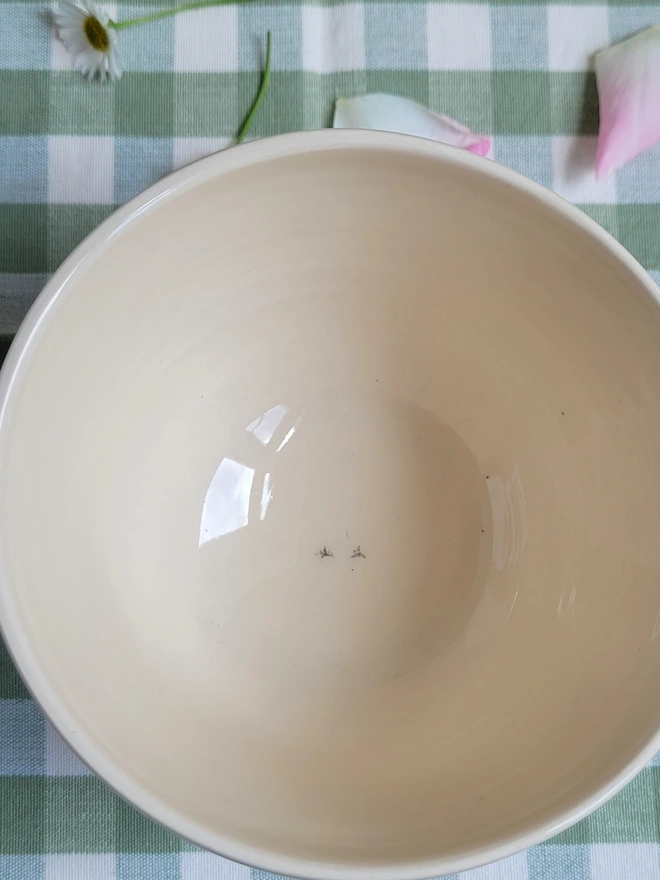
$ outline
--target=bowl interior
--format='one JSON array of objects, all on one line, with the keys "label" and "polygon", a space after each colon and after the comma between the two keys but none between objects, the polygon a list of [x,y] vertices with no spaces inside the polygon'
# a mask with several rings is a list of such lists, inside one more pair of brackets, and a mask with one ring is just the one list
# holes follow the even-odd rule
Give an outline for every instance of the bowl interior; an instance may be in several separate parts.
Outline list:
[{"label": "bowl interior", "polygon": [[648,288],[590,229],[479,163],[395,141],[396,146],[295,152],[231,167],[221,158],[204,163],[179,190],[117,229],[70,278],[33,334],[14,379],[0,436],[0,532],[12,622],[33,658],[31,684],[60,707],[66,735],[94,744],[84,755],[128,779],[199,830],[199,838],[233,855],[251,851],[310,866],[397,867],[449,859],[528,832],[574,809],[622,770],[656,731],[660,706],[660,319]]}]

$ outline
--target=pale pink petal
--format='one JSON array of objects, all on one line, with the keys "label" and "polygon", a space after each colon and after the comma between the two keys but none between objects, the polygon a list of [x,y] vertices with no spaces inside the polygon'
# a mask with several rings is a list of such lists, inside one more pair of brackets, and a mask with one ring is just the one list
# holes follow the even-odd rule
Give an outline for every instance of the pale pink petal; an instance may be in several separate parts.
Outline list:
[{"label": "pale pink petal", "polygon": [[490,140],[486,137],[472,132],[465,126],[449,117],[438,114],[412,100],[382,93],[374,93],[352,98],[341,98],[336,101],[333,128],[370,129],[408,134],[438,141],[467,150],[485,157],[490,149]]},{"label": "pale pink petal", "polygon": [[660,140],[660,26],[653,25],[635,36],[598,52],[595,57],[595,71],[599,97],[600,117],[599,139],[596,160],[596,176],[601,179]]}]

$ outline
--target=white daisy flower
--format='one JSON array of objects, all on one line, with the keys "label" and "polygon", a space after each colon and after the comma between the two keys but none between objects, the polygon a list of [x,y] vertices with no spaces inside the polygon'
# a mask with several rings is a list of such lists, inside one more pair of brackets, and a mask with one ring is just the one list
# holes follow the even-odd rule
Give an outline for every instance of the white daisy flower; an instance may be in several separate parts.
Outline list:
[{"label": "white daisy flower", "polygon": [[75,69],[92,79],[98,72],[102,82],[108,76],[111,80],[120,78],[123,68],[116,48],[117,32],[106,13],[101,10],[90,0],[77,0],[76,4],[69,0],[60,0],[55,17],[59,37],[66,48],[73,57]]}]

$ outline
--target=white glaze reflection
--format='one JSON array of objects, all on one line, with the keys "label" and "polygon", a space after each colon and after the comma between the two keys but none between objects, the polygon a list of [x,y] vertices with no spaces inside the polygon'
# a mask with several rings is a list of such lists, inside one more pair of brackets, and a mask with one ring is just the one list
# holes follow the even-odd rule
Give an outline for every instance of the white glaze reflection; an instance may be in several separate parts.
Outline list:
[{"label": "white glaze reflection", "polygon": [[199,540],[199,546],[217,538],[245,527],[248,523],[250,497],[255,474],[255,470],[242,463],[229,458],[223,458],[207,491],[202,512]]},{"label": "white glaze reflection", "polygon": [[[265,519],[273,492],[273,476],[269,470],[255,481],[255,477],[260,468],[256,461],[254,468],[231,457],[224,457],[217,469],[206,493],[202,511],[199,538],[199,546],[248,526],[250,518],[250,509],[253,486],[258,493],[258,485],[262,483],[258,505],[260,522]],[[251,421],[244,429],[267,447],[290,410],[283,404],[278,404]],[[300,415],[276,447],[275,452],[280,452],[293,436],[300,423]],[[271,459],[273,452],[265,454]]]},{"label": "white glaze reflection", "polygon": [[281,451],[284,447],[289,441],[295,432],[297,427],[297,424],[290,428],[281,442],[277,448],[277,452]]},{"label": "white glaze reflection", "polygon": [[246,430],[255,436],[263,445],[267,445],[272,438],[280,423],[288,411],[287,407],[281,404],[273,407],[247,425]]},{"label": "white glaze reflection", "polygon": [[260,507],[260,520],[264,521],[272,496],[272,480],[270,472],[265,474],[263,484]]}]

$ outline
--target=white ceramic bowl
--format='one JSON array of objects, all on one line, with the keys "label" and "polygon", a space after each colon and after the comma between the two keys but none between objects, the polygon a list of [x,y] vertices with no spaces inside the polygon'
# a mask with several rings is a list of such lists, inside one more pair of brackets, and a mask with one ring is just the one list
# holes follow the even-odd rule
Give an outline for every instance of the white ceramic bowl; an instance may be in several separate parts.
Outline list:
[{"label": "white ceramic bowl", "polygon": [[48,285],[16,338],[0,380],[0,617],[9,646],[30,687],[63,736],[102,777],[147,814],[204,847],[279,873],[329,880],[341,877],[407,880],[473,867],[549,837],[595,808],[639,770],[657,748],[660,707],[660,317],[655,287],[630,256],[590,220],[545,190],[491,162],[427,142],[392,135],[325,131],[266,140],[213,156],[166,179],[114,214],[72,255]]}]

